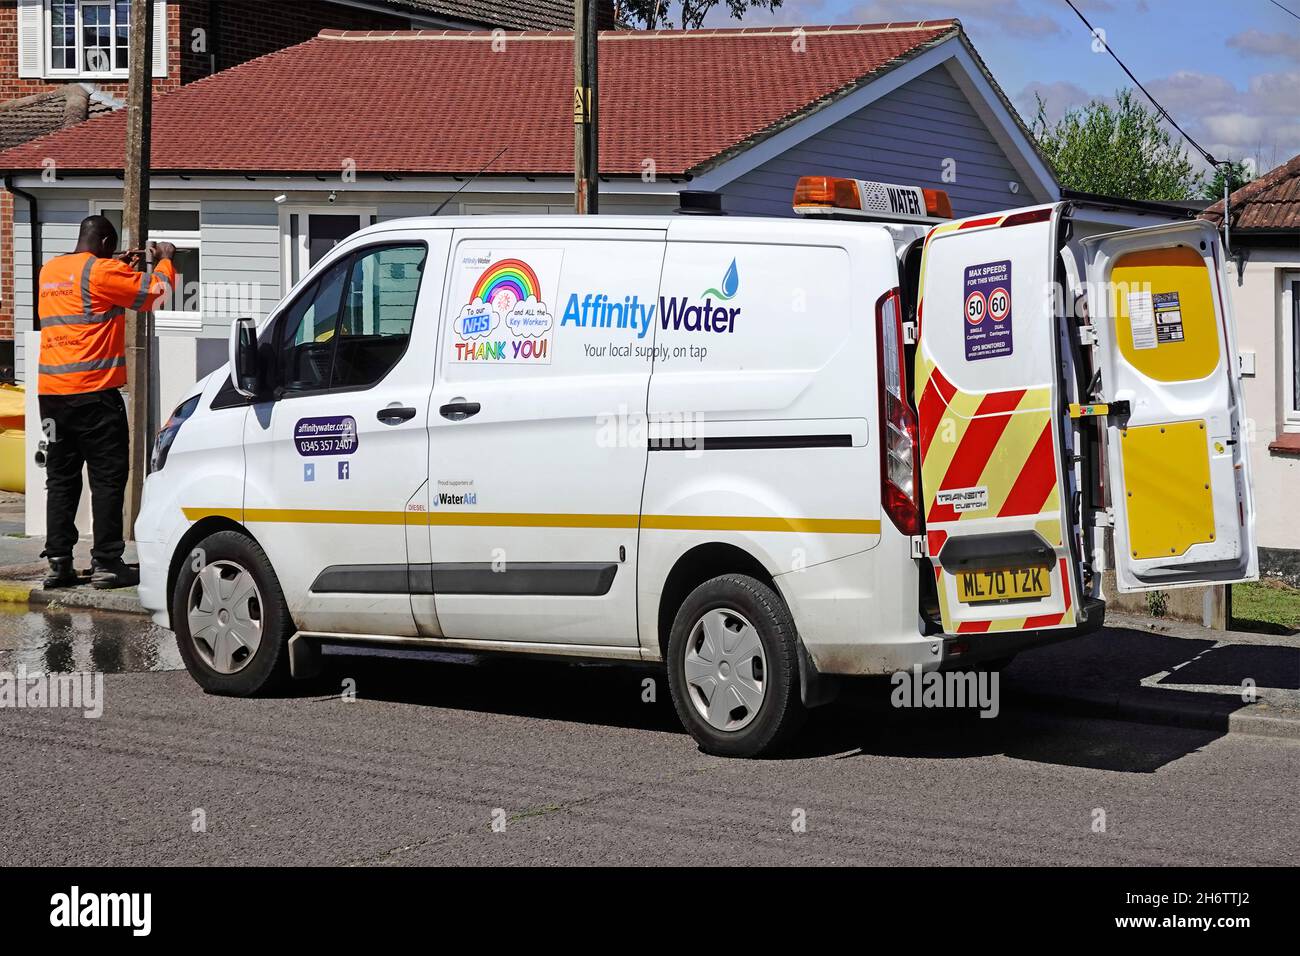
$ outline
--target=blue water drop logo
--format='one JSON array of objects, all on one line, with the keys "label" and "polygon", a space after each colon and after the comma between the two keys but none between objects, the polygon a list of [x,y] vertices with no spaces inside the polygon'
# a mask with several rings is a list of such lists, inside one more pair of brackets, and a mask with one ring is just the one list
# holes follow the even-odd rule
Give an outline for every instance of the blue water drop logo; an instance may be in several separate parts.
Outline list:
[{"label": "blue water drop logo", "polygon": [[703,297],[714,297],[723,301],[729,300],[735,296],[738,290],[739,283],[737,263],[734,257],[724,277],[721,290],[714,288],[710,288],[703,293]]}]

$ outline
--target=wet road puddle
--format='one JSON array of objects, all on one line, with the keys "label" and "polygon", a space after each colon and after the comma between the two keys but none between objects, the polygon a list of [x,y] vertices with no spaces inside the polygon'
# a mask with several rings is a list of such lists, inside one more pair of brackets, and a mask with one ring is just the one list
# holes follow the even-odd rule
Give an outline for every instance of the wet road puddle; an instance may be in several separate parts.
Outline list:
[{"label": "wet road puddle", "polygon": [[173,633],[138,615],[61,608],[42,611],[0,610],[0,671],[15,672],[20,665],[30,672],[96,671],[103,673],[121,673],[178,670],[183,668]]}]

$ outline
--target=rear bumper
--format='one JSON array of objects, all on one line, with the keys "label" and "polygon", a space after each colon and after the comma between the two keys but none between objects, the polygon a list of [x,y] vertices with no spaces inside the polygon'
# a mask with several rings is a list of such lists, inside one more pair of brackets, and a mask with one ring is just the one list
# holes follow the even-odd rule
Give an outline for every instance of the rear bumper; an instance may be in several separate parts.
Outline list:
[{"label": "rear bumper", "polygon": [[776,576],[775,581],[792,613],[802,643],[818,675],[868,676],[889,675],[919,666],[923,671],[964,668],[1084,634],[1100,628],[1104,621],[1104,603],[1089,601],[1087,623],[1079,627],[1004,633],[925,634],[918,610],[919,567],[908,557],[891,560],[877,549]]},{"label": "rear bumper", "polygon": [[1087,603],[1087,622],[1076,627],[1003,633],[940,635],[944,644],[942,670],[962,669],[1012,656],[1020,652],[1050,645],[1094,632],[1104,626],[1105,602],[1089,599]]}]

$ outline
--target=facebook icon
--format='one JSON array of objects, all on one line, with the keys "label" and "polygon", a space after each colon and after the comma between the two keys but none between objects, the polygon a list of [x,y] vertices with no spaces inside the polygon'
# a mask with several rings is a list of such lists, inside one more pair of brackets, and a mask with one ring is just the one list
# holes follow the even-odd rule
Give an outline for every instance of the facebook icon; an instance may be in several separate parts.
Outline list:
[{"label": "facebook icon", "polygon": [[348,461],[338,461],[338,480],[345,480],[350,478],[349,463]]}]

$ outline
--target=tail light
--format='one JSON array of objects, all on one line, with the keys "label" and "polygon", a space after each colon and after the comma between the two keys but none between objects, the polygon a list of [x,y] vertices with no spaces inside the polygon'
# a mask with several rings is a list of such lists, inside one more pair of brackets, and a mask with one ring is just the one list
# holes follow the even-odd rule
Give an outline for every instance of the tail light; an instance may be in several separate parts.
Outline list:
[{"label": "tail light", "polygon": [[907,535],[921,534],[920,512],[917,501],[918,490],[917,423],[915,414],[905,396],[906,381],[901,299],[896,287],[881,297],[876,304],[878,340],[878,372],[881,424],[881,495],[883,508],[899,531]]}]

